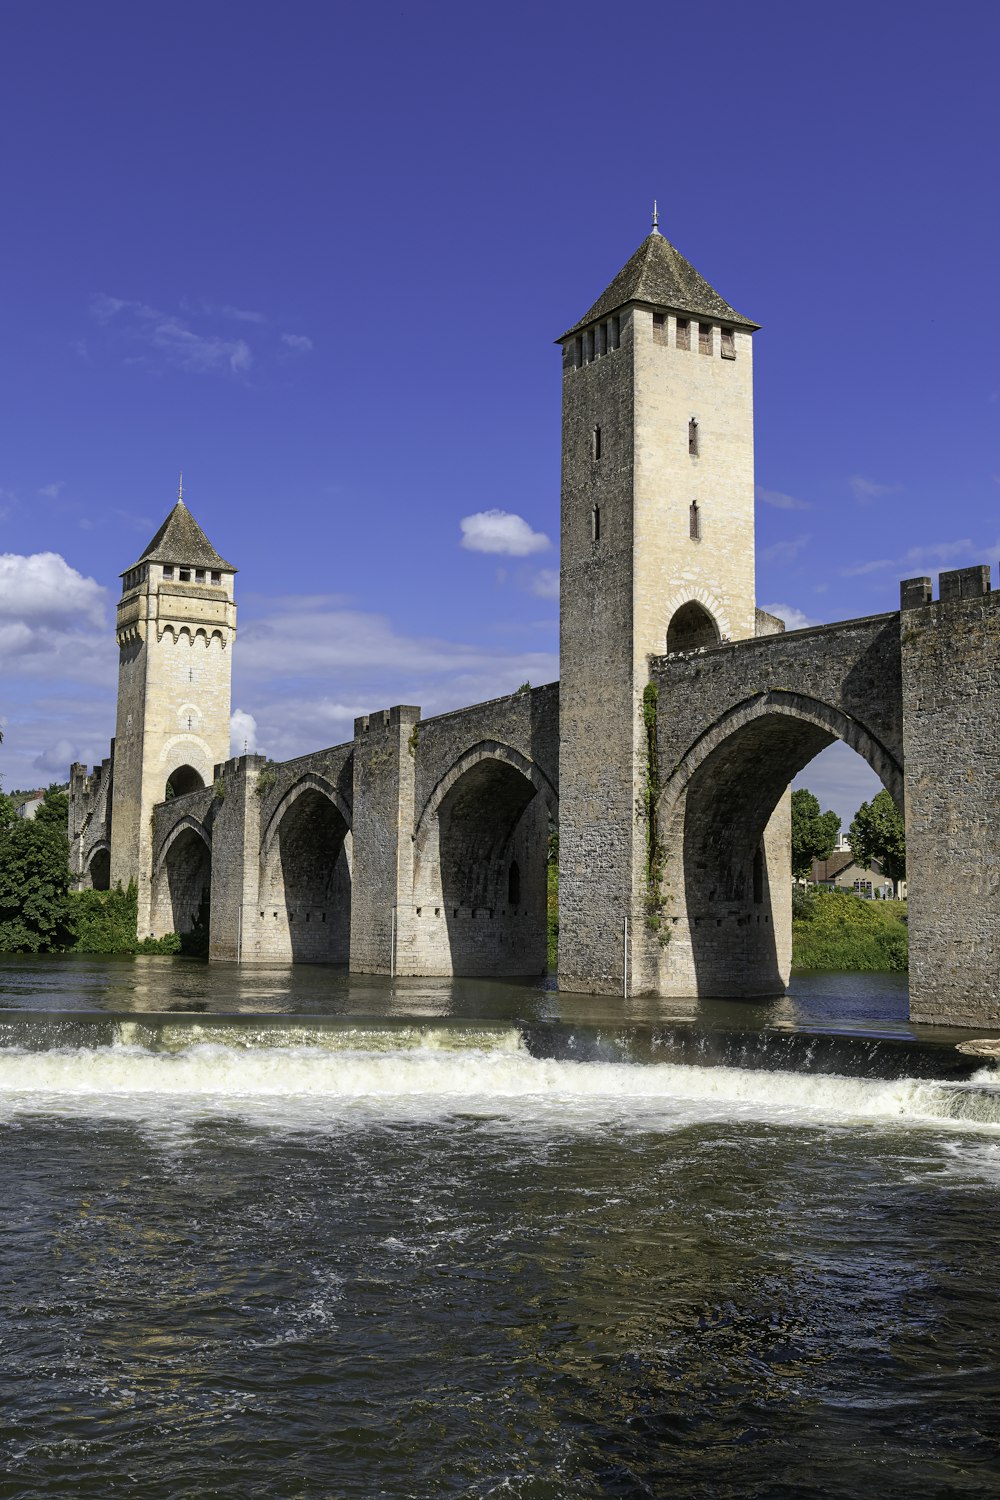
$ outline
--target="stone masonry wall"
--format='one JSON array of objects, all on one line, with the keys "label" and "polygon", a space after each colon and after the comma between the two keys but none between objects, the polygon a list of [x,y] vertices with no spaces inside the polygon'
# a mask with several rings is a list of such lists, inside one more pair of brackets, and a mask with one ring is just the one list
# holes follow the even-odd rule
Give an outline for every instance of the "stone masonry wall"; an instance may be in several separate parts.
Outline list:
[{"label": "stone masonry wall", "polygon": [[931,601],[929,578],[904,583],[901,638],[906,778],[907,873],[909,914],[911,1019],[918,1021],[985,1027],[1000,1027],[1000,604],[1000,593],[989,592],[989,569],[979,568],[940,574],[940,600]]}]

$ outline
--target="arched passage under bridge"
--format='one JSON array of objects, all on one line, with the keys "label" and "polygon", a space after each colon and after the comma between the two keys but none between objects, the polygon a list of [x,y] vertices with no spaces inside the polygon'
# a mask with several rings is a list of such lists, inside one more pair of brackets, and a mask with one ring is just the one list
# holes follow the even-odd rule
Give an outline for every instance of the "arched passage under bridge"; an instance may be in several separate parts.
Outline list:
[{"label": "arched passage under bridge", "polygon": [[794,776],[832,741],[839,739],[861,754],[901,805],[902,771],[890,752],[861,726],[832,707],[792,693],[772,693],[734,708],[687,753],[668,782],[661,804],[662,839],[667,858],[664,875],[667,888],[677,894],[668,911],[675,982],[686,979],[684,992],[711,995],[783,992],[789,964],[788,931],[791,873],[787,868],[787,791]]},{"label": "arched passage under bridge", "polygon": [[197,927],[204,930],[207,948],[211,880],[211,838],[202,824],[192,817],[185,816],[171,830],[160,851],[154,867],[152,888],[151,923],[153,932],[157,937],[169,933],[190,934]]},{"label": "arched passage under bridge", "polygon": [[348,963],[350,948],[351,904],[351,848],[350,815],[334,787],[323,776],[307,772],[282,798],[263,833],[261,851],[258,944],[259,956],[293,962]]},{"label": "arched passage under bridge", "polygon": [[550,827],[557,821],[557,797],[549,780],[535,763],[508,745],[486,741],[469,748],[439,781],[420,816],[415,836],[414,890],[409,952],[415,972],[466,975],[532,975],[545,971],[547,954],[547,854]]}]

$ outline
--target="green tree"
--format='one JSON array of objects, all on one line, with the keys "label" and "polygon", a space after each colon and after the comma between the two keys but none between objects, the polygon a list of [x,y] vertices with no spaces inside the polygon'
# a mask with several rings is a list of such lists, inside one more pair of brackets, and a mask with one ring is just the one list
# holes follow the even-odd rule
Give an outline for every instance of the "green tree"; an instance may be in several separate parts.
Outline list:
[{"label": "green tree", "polygon": [[40,952],[63,949],[71,943],[73,934],[70,912],[68,854],[68,797],[56,788],[50,787],[33,821],[16,816],[11,798],[0,795],[0,951]]},{"label": "green tree", "polygon": [[821,812],[817,798],[805,788],[792,791],[791,804],[791,830],[792,874],[797,877],[808,877],[814,859],[825,860],[833,851],[840,831],[841,821],[838,815],[831,811]]},{"label": "green tree", "polygon": [[870,803],[863,803],[852,821],[849,831],[849,838],[853,855],[858,864],[865,867],[870,866],[873,860],[878,860],[888,879],[896,885],[906,874],[906,850],[904,821],[888,791],[882,789]]}]

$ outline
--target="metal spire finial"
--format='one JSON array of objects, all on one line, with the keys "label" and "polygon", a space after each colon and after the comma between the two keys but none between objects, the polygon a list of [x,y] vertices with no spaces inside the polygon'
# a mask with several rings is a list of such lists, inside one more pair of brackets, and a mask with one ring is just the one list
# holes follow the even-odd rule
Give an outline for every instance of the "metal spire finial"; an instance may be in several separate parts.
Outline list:
[{"label": "metal spire finial", "polygon": [[179,477],[178,500],[179,503],[183,503],[183,474],[181,470]]},{"label": "metal spire finial", "polygon": [[660,234],[658,223],[657,201],[654,199],[652,219],[652,224],[651,233],[656,235]]}]

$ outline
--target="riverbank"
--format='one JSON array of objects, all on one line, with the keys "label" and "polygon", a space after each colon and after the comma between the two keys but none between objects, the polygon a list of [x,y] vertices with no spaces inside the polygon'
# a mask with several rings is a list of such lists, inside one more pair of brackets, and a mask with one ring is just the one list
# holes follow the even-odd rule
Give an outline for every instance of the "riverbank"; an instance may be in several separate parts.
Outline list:
[{"label": "riverbank", "polygon": [[798,969],[852,972],[905,972],[908,966],[907,904],[903,902],[864,901],[851,893],[815,891],[796,898],[793,925],[793,967]]}]

